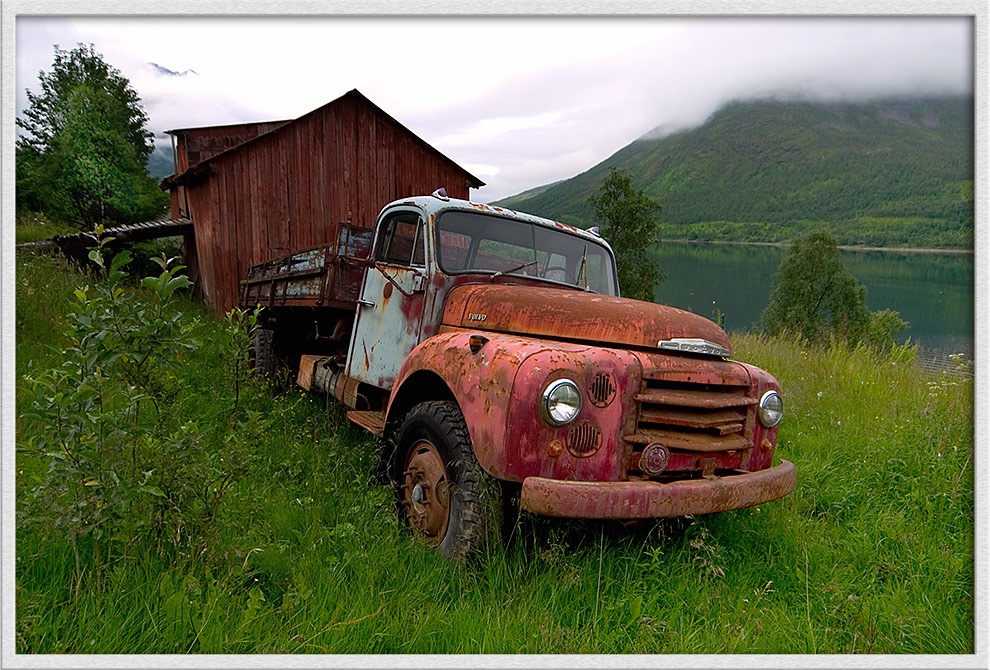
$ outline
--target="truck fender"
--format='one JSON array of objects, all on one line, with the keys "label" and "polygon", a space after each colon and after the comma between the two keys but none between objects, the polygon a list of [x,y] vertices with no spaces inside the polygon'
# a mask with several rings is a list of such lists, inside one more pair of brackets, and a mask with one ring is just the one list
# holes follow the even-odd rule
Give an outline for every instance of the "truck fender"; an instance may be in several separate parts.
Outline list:
[{"label": "truck fender", "polygon": [[[466,331],[450,331],[429,338],[415,347],[400,368],[386,411],[386,438],[390,427],[394,430],[411,407],[420,402],[437,399],[452,399],[456,401],[465,419],[480,465],[490,474],[498,477],[500,468],[487,454],[493,453],[495,445],[505,444],[509,401],[515,375],[523,361],[531,355],[548,348],[548,343],[514,336]],[[481,335],[486,341],[474,352],[471,346],[471,335]]]}]

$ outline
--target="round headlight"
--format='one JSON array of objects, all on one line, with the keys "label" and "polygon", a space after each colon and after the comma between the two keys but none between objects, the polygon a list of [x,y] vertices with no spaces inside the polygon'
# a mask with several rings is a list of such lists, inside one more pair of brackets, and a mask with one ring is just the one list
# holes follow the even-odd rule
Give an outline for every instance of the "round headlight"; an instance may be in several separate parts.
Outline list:
[{"label": "round headlight", "polygon": [[559,379],[549,384],[542,395],[541,410],[544,419],[553,426],[561,426],[572,422],[580,412],[581,406],[581,392],[573,381],[566,379]]},{"label": "round headlight", "polygon": [[781,421],[783,410],[783,402],[779,394],[775,391],[768,391],[762,396],[759,406],[759,420],[762,425],[767,428],[773,428]]}]

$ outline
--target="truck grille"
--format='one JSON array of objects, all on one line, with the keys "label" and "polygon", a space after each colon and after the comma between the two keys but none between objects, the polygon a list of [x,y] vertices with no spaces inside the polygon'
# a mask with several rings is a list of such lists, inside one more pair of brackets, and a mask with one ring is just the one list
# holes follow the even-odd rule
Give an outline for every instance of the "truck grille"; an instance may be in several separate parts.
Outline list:
[{"label": "truck grille", "polygon": [[635,396],[639,406],[638,419],[635,432],[624,437],[632,448],[628,474],[633,477],[642,476],[638,471],[639,457],[646,446],[653,443],[663,444],[671,453],[670,470],[701,469],[707,457],[717,457],[718,468],[738,466],[739,452],[751,446],[755,414],[749,411],[759,400],[751,395],[748,383],[726,384],[698,383],[684,380],[688,375],[647,375],[640,393]]}]

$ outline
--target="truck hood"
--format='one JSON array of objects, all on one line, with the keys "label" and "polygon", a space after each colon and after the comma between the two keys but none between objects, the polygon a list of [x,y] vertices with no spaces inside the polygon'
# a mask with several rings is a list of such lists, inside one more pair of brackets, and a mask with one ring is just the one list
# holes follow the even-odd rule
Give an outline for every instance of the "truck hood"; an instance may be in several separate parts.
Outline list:
[{"label": "truck hood", "polygon": [[497,284],[467,284],[452,289],[447,296],[443,320],[443,325],[554,339],[561,339],[629,347],[657,348],[660,341],[678,338],[701,338],[731,350],[730,342],[724,331],[711,321],[692,313],[671,307],[629,299],[558,288]]}]

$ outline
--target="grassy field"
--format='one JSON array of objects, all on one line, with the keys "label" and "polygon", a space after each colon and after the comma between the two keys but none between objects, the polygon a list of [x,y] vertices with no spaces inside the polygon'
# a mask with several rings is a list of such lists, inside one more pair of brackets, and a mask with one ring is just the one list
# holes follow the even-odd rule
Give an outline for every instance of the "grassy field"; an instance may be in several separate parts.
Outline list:
[{"label": "grassy field", "polygon": [[[16,590],[16,651],[21,654],[336,653],[875,654],[970,654],[974,652],[974,534],[973,387],[969,377],[925,375],[908,362],[878,361],[868,353],[843,349],[806,350],[793,341],[735,335],[736,356],[772,371],[783,384],[786,407],[778,454],[798,465],[798,488],[784,500],[737,512],[630,526],[613,523],[568,522],[522,516],[515,543],[467,567],[449,563],[415,542],[396,519],[388,487],[369,483],[375,443],[322,398],[293,389],[277,392],[255,383],[235,387],[236,375],[222,362],[224,323],[189,300],[178,303],[199,345],[179,353],[159,370],[171,405],[158,411],[164,448],[190,449],[196,434],[194,463],[212,463],[210,473],[236,472],[210,523],[173,527],[148,516],[117,527],[120,533],[97,542],[85,534],[76,543],[81,566],[63,528],[49,522],[44,499],[35,496],[50,464],[30,447],[46,427],[28,415],[27,379],[62,363],[68,307],[75,286],[95,281],[50,259],[19,257],[17,269],[17,344],[18,410]],[[98,545],[102,570],[86,570]],[[237,462],[229,471],[215,459]]]},{"label": "grassy field", "polygon": [[44,240],[57,235],[66,235],[80,232],[67,224],[54,222],[43,214],[37,213],[18,213],[15,239],[17,244]]}]

